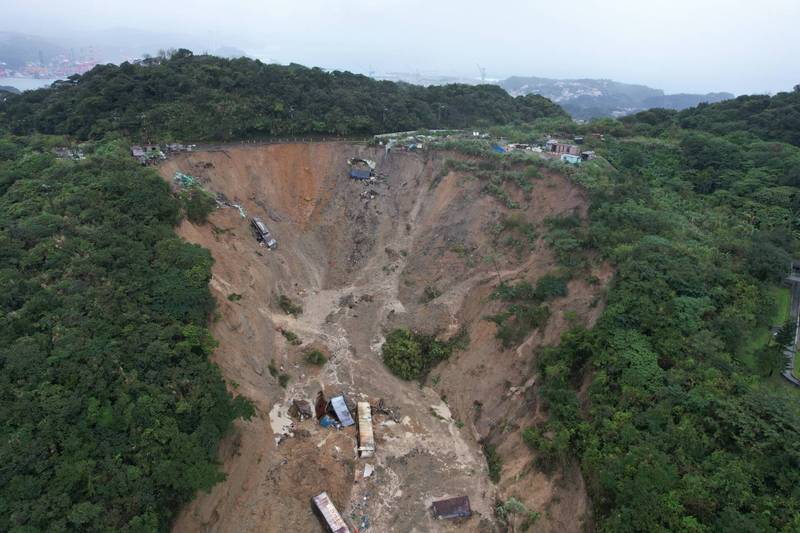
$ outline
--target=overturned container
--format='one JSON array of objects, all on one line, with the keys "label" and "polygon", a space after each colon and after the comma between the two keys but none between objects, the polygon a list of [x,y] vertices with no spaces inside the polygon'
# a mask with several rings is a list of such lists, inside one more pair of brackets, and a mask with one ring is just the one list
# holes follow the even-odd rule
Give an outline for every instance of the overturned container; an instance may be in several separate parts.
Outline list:
[{"label": "overturned container", "polygon": [[343,395],[339,395],[331,398],[330,401],[330,405],[342,426],[347,427],[355,424]]},{"label": "overturned container", "polygon": [[461,496],[432,502],[432,508],[434,517],[438,519],[446,519],[467,518],[472,515],[471,507],[468,496]]},{"label": "overturned container", "polygon": [[312,498],[315,509],[320,516],[326,527],[330,533],[350,533],[350,530],[325,491]]},{"label": "overturned container", "polygon": [[358,430],[359,444],[358,448],[359,456],[363,458],[372,457],[375,451],[375,445],[370,404],[367,402],[358,402],[357,405]]}]

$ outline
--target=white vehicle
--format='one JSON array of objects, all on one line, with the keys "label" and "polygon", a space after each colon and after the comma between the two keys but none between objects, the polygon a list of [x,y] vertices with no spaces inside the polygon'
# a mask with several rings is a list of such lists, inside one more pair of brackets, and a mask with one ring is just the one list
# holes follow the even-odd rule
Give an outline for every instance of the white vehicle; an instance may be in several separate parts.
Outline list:
[{"label": "white vehicle", "polygon": [[277,246],[277,241],[274,239],[266,225],[257,217],[253,217],[251,220],[251,225],[253,229],[256,239],[270,249],[275,249]]}]

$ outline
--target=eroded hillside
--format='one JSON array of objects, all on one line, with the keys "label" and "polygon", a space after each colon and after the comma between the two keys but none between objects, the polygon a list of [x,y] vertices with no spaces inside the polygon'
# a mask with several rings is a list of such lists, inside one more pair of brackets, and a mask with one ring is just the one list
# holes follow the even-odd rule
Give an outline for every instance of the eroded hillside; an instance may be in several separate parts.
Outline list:
[{"label": "eroded hillside", "polygon": [[[588,503],[578,467],[551,478],[531,467],[531,453],[520,438],[521,429],[541,419],[536,392],[535,359],[538,347],[556,342],[568,324],[592,324],[601,310],[601,292],[611,273],[600,264],[592,269],[594,282],[572,279],[567,296],[551,301],[548,323],[514,349],[503,350],[495,335],[495,324],[485,319],[504,305],[489,296],[500,281],[535,280],[556,269],[554,256],[544,243],[546,217],[573,214],[585,218],[587,204],[583,192],[561,175],[545,173],[529,194],[508,183],[506,193],[524,207],[511,210],[483,191],[481,180],[444,169],[446,158],[464,158],[453,154],[385,153],[372,147],[322,143],[235,147],[180,155],[163,164],[160,173],[169,180],[176,170],[200,178],[205,189],[222,195],[268,223],[280,245],[273,252],[257,245],[247,222],[235,208],[218,209],[203,227],[184,222],[177,231],[187,240],[210,249],[214,258],[212,288],[219,306],[212,330],[220,344],[213,357],[233,389],[253,400],[258,414],[224,442],[221,453],[228,479],[188,505],[175,522],[175,531],[316,531],[320,526],[309,505],[310,497],[325,489],[355,527],[367,516],[372,531],[493,531],[495,501],[514,496],[543,515],[536,526],[548,531],[578,531],[586,518]],[[447,336],[465,327],[471,339],[469,346],[435,369],[423,385],[398,379],[381,362],[380,349],[385,333],[398,325]],[[286,412],[293,398],[313,400],[321,388],[328,394],[342,391],[353,400],[384,401],[398,416],[375,415],[376,457],[367,461],[355,458],[355,429],[327,430],[312,420],[291,422]],[[477,515],[460,524],[433,520],[428,509],[432,500],[467,494]],[[347,159],[356,156],[376,159],[382,179],[362,183],[348,178]],[[494,444],[505,463],[499,484],[490,482],[480,440]],[[504,219],[533,229],[526,244],[504,233]],[[289,315],[277,304],[282,294],[303,307],[301,315]],[[322,368],[306,362],[305,354],[314,347],[329,356]],[[365,461],[377,467],[371,478],[353,483]],[[296,333],[302,344],[291,344],[282,332]],[[285,389],[275,377],[289,375]],[[291,437],[280,436],[292,422]]]}]

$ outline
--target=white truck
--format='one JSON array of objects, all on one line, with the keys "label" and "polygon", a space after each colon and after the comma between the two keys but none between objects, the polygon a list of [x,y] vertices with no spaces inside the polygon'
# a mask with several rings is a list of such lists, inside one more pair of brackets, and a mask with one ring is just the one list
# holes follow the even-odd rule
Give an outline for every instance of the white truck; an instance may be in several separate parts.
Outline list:
[{"label": "white truck", "polygon": [[256,217],[251,218],[251,223],[256,239],[265,246],[270,249],[275,249],[277,246],[277,242],[271,234],[267,227],[260,218]]}]

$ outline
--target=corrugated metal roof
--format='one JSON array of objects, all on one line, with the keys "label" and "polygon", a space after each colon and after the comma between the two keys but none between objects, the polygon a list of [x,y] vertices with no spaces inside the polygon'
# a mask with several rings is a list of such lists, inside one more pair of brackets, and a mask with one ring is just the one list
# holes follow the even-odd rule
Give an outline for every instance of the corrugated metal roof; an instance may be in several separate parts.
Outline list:
[{"label": "corrugated metal roof", "polygon": [[359,445],[358,450],[361,457],[370,457],[374,454],[375,448],[371,411],[370,403],[366,402],[357,402],[357,408],[359,439]]},{"label": "corrugated metal roof", "polygon": [[312,498],[313,502],[325,521],[327,526],[332,533],[350,533],[349,527],[348,527],[328,496],[326,492],[322,492],[322,493]]},{"label": "corrugated metal roof", "polygon": [[432,503],[435,518],[450,518],[469,517],[472,513],[468,496],[461,496],[444,500],[436,501]]},{"label": "corrugated metal roof", "polygon": [[331,398],[330,402],[341,424],[346,427],[355,424],[343,396],[339,395]]}]

